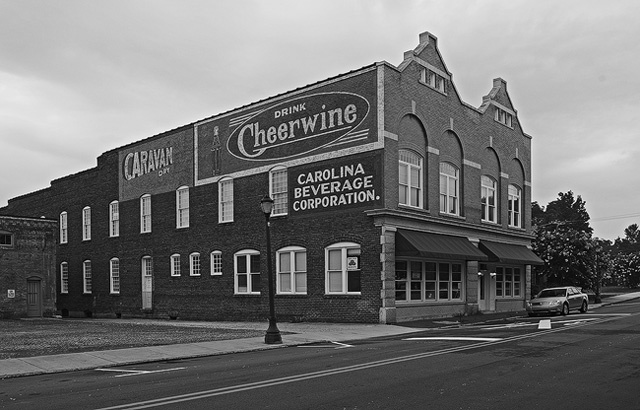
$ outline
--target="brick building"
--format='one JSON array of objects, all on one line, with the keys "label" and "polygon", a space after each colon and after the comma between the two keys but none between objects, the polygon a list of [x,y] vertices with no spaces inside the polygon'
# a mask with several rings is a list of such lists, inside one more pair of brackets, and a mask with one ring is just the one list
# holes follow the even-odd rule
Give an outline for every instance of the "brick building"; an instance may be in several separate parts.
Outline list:
[{"label": "brick building", "polygon": [[0,318],[52,316],[55,312],[56,288],[56,241],[58,229],[57,220],[52,220],[18,217],[0,216]]},{"label": "brick building", "polygon": [[530,292],[531,265],[541,261],[530,249],[531,137],[523,132],[504,80],[497,78],[479,108],[461,101],[432,34],[422,33],[418,47],[406,53],[400,66],[380,62],[171,130],[102,154],[94,168],[53,181],[49,188],[13,199],[0,212],[24,215],[42,215],[59,220],[58,273],[58,309],[64,314],[118,315],[210,319],[263,319],[268,311],[266,236],[259,200],[268,193],[275,202],[270,224],[277,289],[275,304],[280,319],[394,323],[419,318],[523,309]]}]

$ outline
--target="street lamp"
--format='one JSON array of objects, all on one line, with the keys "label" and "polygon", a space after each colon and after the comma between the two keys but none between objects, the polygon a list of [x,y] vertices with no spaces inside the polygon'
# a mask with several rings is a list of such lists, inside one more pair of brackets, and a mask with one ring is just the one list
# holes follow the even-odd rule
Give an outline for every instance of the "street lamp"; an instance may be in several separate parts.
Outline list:
[{"label": "street lamp", "polygon": [[273,207],[274,201],[266,194],[262,199],[260,205],[265,216],[267,255],[268,280],[269,290],[269,327],[266,332],[265,337],[265,344],[278,344],[283,342],[276,321],[274,302],[274,282],[272,264],[270,229],[270,224],[269,220]]}]

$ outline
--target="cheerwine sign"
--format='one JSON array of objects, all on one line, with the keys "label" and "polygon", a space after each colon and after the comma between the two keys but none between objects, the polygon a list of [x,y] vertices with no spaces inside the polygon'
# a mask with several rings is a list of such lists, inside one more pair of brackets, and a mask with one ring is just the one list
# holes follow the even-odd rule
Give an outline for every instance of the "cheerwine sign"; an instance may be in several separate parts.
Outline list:
[{"label": "cheerwine sign", "polygon": [[357,161],[338,163],[332,166],[292,172],[290,177],[291,191],[291,206],[293,213],[310,212],[333,209],[377,204],[380,200],[380,187],[378,174],[375,170],[375,162],[370,158],[365,158]]},{"label": "cheerwine sign", "polygon": [[259,112],[245,120],[233,130],[227,142],[227,150],[237,158],[252,161],[273,161],[307,154],[341,141],[358,128],[369,115],[370,105],[365,98],[357,94],[345,92],[328,92],[304,96],[285,101]]}]

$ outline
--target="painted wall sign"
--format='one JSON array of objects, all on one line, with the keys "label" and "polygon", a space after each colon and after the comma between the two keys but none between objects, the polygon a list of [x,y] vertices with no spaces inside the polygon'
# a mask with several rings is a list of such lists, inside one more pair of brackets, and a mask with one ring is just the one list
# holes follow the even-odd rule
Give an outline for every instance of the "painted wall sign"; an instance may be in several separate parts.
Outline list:
[{"label": "painted wall sign", "polygon": [[360,206],[372,206],[381,202],[380,194],[381,190],[380,172],[376,169],[379,163],[370,156],[362,158],[338,162],[331,162],[331,165],[309,169],[295,169],[290,172],[290,197],[292,214],[298,213],[313,212]]},{"label": "painted wall sign", "polygon": [[248,118],[233,130],[227,142],[227,150],[235,157],[249,161],[267,161],[280,160],[311,153],[348,137],[369,115],[370,105],[366,98],[354,93],[344,92],[328,92],[308,95],[284,101],[259,112]]}]

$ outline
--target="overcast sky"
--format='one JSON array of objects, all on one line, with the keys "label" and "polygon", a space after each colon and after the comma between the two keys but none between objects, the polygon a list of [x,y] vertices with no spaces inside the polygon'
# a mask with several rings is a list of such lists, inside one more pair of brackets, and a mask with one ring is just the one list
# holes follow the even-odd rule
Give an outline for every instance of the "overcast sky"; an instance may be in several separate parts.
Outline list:
[{"label": "overcast sky", "polygon": [[417,47],[419,33],[428,31],[438,37],[438,45],[462,100],[477,108],[497,77],[504,78],[524,131],[533,137],[533,200],[545,206],[562,192],[571,191],[585,199],[595,236],[608,239],[624,236],[626,226],[640,222],[639,132],[640,124],[640,1],[481,0],[477,1],[287,0],[172,1],[0,0],[0,207],[10,198],[48,187],[51,180],[91,168],[103,152],[247,104],[380,61],[400,65],[404,51]]}]

